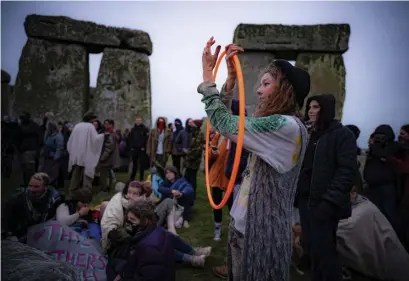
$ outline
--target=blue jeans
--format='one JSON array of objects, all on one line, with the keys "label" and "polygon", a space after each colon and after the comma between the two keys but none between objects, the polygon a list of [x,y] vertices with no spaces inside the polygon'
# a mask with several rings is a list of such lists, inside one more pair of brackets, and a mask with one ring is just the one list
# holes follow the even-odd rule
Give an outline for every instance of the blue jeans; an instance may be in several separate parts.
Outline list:
[{"label": "blue jeans", "polygon": [[169,236],[172,240],[174,251],[174,255],[175,261],[179,262],[183,261],[183,255],[185,254],[192,255],[194,254],[194,250],[193,247],[188,244],[178,236],[170,232],[167,232]]}]

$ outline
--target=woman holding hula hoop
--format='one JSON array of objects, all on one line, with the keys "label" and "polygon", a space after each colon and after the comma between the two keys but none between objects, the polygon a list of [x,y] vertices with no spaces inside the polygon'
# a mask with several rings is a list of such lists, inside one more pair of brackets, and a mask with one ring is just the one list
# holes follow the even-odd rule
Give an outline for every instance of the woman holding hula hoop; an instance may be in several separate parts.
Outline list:
[{"label": "woman holding hula hoop", "polygon": [[[291,279],[289,275],[292,249],[291,243],[292,213],[298,177],[308,139],[307,131],[297,116],[310,89],[310,78],[308,73],[293,66],[285,60],[276,60],[263,74],[256,94],[259,101],[253,117],[246,117],[243,145],[251,153],[241,185],[230,213],[231,219],[229,228],[228,251],[229,281],[287,281]],[[231,115],[226,106],[226,99],[231,98],[236,79],[233,58],[244,49],[232,44],[226,47],[226,58],[229,75],[220,95],[213,78],[213,72],[221,47],[217,46],[215,53],[210,52],[215,42],[212,36],[205,46],[202,57],[203,81],[198,87],[198,92],[203,95],[202,101],[205,105],[205,110],[212,125],[217,131],[236,142],[239,128],[239,117]]]}]

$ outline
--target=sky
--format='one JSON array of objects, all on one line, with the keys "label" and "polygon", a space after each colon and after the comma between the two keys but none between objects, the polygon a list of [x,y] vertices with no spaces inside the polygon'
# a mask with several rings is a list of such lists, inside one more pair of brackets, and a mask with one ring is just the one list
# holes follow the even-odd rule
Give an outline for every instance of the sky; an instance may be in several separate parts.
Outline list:
[{"label": "sky", "polygon": [[[348,23],[351,27],[349,49],[344,55],[344,62],[346,66],[346,97],[342,122],[346,124],[354,124],[361,128],[360,147],[366,147],[368,137],[375,127],[381,124],[390,124],[398,134],[401,125],[409,122],[409,2],[214,2],[47,2],[7,2],[1,1],[1,68],[11,74],[13,84],[18,71],[18,61],[27,38],[23,26],[26,15],[32,14],[69,16],[74,19],[92,21],[100,24],[144,30],[149,33],[153,44],[153,53],[150,57],[152,89],[152,119],[162,115],[172,121],[176,118],[200,118],[205,116],[204,107],[196,90],[202,78],[201,71],[201,58],[203,47],[210,36],[214,36],[218,44],[226,45],[232,42],[234,30],[239,23],[311,25],[311,24]],[[102,55],[90,55],[90,68],[91,86],[95,86],[100,62]],[[226,70],[222,66],[216,82],[220,87],[226,76]]]}]

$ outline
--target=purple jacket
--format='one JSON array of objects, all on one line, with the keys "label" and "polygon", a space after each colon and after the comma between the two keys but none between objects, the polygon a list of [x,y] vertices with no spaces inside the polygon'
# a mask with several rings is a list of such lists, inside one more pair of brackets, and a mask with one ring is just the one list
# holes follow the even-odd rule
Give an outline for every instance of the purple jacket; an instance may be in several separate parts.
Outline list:
[{"label": "purple jacket", "polygon": [[[149,227],[134,237],[131,242],[121,247],[122,249],[117,252],[116,257],[110,257],[108,262],[107,275],[107,280],[113,280],[118,272],[121,276],[121,281],[175,281],[175,263],[173,245],[171,239],[164,229],[155,225]],[[114,272],[109,272],[108,268],[113,269]]]}]

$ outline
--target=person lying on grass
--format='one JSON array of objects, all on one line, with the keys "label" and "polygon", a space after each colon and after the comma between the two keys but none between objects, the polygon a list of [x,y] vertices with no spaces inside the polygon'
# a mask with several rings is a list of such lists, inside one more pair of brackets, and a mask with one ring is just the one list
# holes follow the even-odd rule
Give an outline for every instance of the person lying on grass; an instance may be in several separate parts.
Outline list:
[{"label": "person lying on grass", "polygon": [[[113,246],[121,243],[129,239],[129,235],[125,229],[125,214],[130,205],[139,201],[150,201],[148,200],[141,200],[141,189],[146,190],[151,184],[147,182],[132,182],[125,186],[123,192],[118,192],[108,203],[103,211],[101,206],[102,218],[101,222],[102,240],[102,251],[109,256]],[[205,258],[211,254],[211,247],[199,248],[194,248],[188,244],[179,237],[171,232],[167,231],[168,236],[172,239],[174,250],[174,259],[178,262],[183,262],[198,267],[203,267],[205,263]],[[156,215],[159,217],[158,212],[159,203],[155,210]],[[160,217],[156,221],[160,227]],[[172,199],[170,199],[166,202],[172,202],[174,204]]]}]

